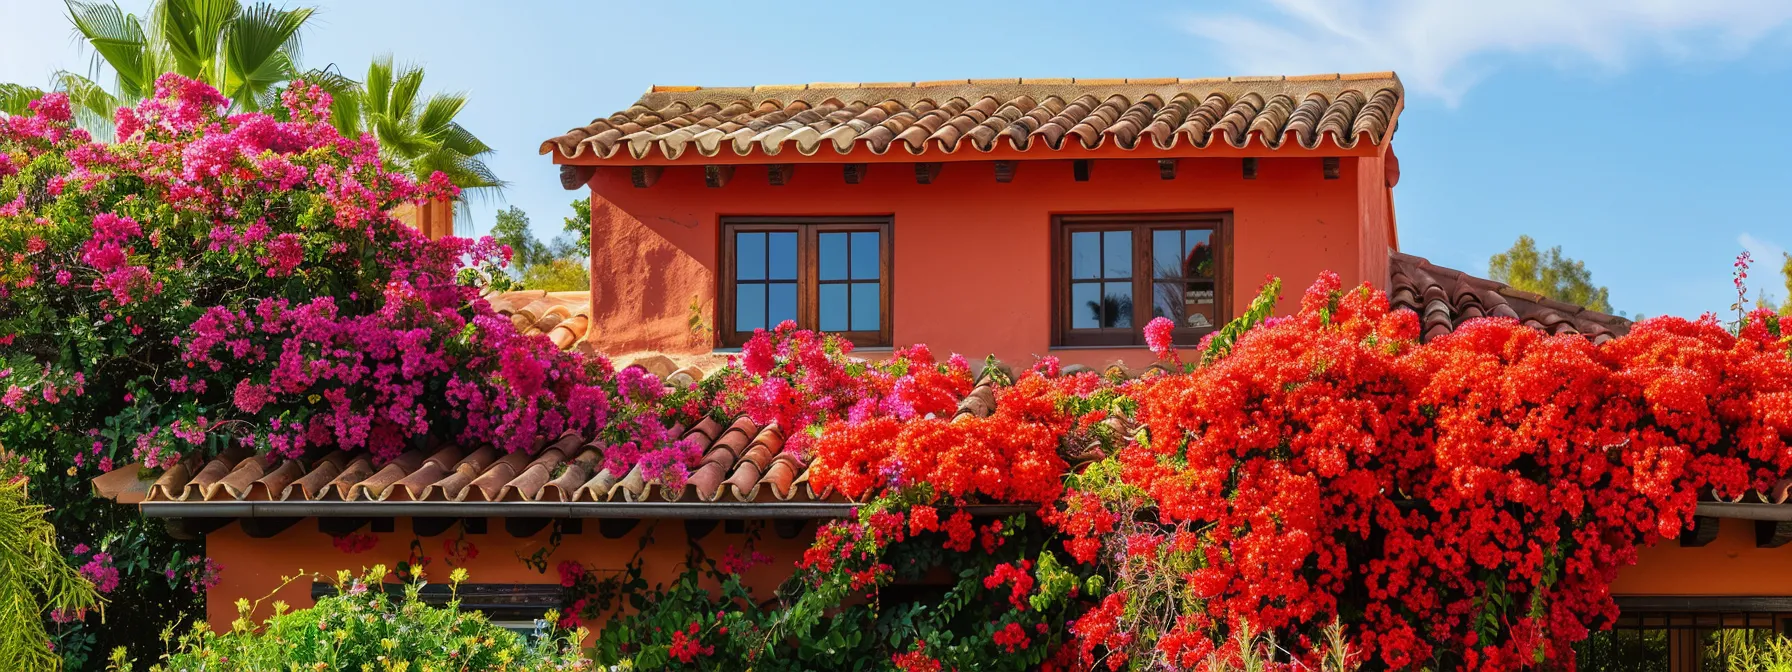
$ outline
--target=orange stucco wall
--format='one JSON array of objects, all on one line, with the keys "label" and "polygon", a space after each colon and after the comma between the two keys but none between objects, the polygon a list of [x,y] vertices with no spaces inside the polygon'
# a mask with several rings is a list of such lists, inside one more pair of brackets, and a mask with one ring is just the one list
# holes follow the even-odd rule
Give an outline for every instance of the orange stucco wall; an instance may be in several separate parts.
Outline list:
[{"label": "orange stucco wall", "polygon": [[[450,568],[444,560],[443,541],[461,535],[458,526],[436,537],[415,537],[409,519],[399,519],[392,533],[379,534],[376,548],[357,554],[342,553],[308,519],[268,539],[251,539],[234,524],[206,535],[207,554],[224,566],[219,585],[207,592],[207,621],[223,629],[237,616],[236,599],[262,600],[258,618],[267,616],[275,599],[300,608],[311,605],[309,580],[295,581],[282,588],[282,578],[313,572],[331,576],[340,569],[356,570],[382,563],[391,568],[408,557],[411,540],[419,539],[425,554],[433,558],[426,571],[435,581],[444,581]],[[1637,565],[1623,569],[1612,587],[1613,595],[1754,596],[1792,594],[1792,545],[1774,549],[1756,548],[1750,521],[1723,520],[1718,538],[1706,547],[1686,548],[1670,542],[1642,551]],[[537,573],[517,559],[549,545],[549,530],[517,539],[504,531],[501,520],[490,520],[487,534],[465,535],[479,550],[479,556],[465,563],[473,583],[558,583],[557,563],[573,558],[600,570],[621,570],[638,549],[643,535],[651,533],[654,541],[643,551],[649,584],[667,583],[681,571],[689,541],[681,520],[645,521],[621,539],[606,539],[597,532],[597,521],[586,521],[584,532],[563,535],[560,547],[549,557],[547,573]],[[769,599],[807,546],[814,530],[812,524],[794,539],[782,539],[763,526],[753,547],[771,556],[774,561],[749,570],[744,581],[759,600]],[[718,526],[698,542],[711,557],[719,557],[730,545],[744,550],[749,536]]]},{"label": "orange stucco wall", "polygon": [[1775,548],[1756,548],[1752,520],[1720,520],[1719,535],[1712,543],[1702,547],[1682,547],[1671,541],[1640,551],[1638,564],[1621,570],[1612,587],[1613,595],[1750,596],[1792,595],[1792,545]]},{"label": "orange stucco wall", "polygon": [[[424,570],[432,582],[446,582],[452,568],[445,562],[444,541],[461,537],[459,525],[435,537],[416,537],[409,519],[398,519],[391,533],[378,534],[378,543],[373,549],[350,555],[337,549],[313,520],[305,520],[268,539],[249,538],[235,523],[206,535],[206,553],[223,566],[219,584],[206,593],[207,622],[215,628],[225,630],[238,615],[234,603],[240,598],[261,602],[256,619],[268,617],[276,599],[298,608],[312,606],[310,579],[283,584],[283,578],[317,573],[332,579],[338,570],[357,571],[380,563],[392,568],[409,557],[411,540],[419,539],[423,554],[433,559]],[[622,570],[641,546],[642,535],[651,534],[654,540],[643,549],[644,577],[651,585],[668,583],[682,571],[690,541],[682,520],[643,521],[622,538],[608,539],[598,533],[598,520],[585,521],[583,532],[563,534],[561,544],[548,558],[546,573],[538,573],[518,559],[550,545],[551,528],[519,539],[504,530],[502,519],[488,520],[488,533],[464,536],[478,549],[478,555],[464,563],[472,583],[559,584],[558,563],[576,559],[595,571]],[[747,570],[742,581],[760,601],[769,599],[812,539],[813,523],[794,539],[780,539],[767,523],[760,530],[751,548],[772,557],[772,562]],[[719,558],[731,546],[744,551],[749,543],[749,533],[728,533],[725,525],[719,525],[697,542],[711,558]]]},{"label": "orange stucco wall", "polygon": [[1366,280],[1384,286],[1392,205],[1378,157],[1342,158],[1339,179],[1325,180],[1319,157],[1260,158],[1257,179],[1243,180],[1239,158],[1184,158],[1175,180],[1162,180],[1156,162],[1146,159],[1095,160],[1089,181],[1075,182],[1070,160],[1021,161],[1011,183],[996,183],[990,161],[949,162],[931,184],[917,184],[912,164],[873,163],[862,184],[845,184],[840,164],[798,163],[787,185],[770,186],[765,165],[741,165],[724,187],[706,187],[701,166],[670,165],[650,188],[635,188],[625,167],[600,167],[593,178],[593,323],[590,337],[599,349],[614,353],[650,350],[689,353],[708,351],[712,343],[694,336],[689,326],[693,303],[706,323],[715,325],[719,218],[727,216],[893,215],[893,337],[896,344],[927,343],[938,353],[957,352],[976,359],[990,353],[1017,365],[1051,353],[1068,363],[1105,364],[1119,359],[1137,367],[1152,361],[1144,349],[1054,350],[1050,342],[1050,233],[1053,214],[1233,212],[1232,305],[1241,310],[1268,274],[1285,279],[1284,310],[1321,270],[1337,270],[1348,285]]}]

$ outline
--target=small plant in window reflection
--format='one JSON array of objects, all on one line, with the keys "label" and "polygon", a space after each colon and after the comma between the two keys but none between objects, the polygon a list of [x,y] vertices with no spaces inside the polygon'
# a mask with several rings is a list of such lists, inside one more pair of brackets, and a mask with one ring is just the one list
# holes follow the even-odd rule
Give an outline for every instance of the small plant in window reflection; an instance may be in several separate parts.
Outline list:
[{"label": "small plant in window reflection", "polygon": [[1089,301],[1085,304],[1091,311],[1094,320],[1102,327],[1112,327],[1129,326],[1127,318],[1132,313],[1133,303],[1130,297],[1104,294],[1100,301]]}]

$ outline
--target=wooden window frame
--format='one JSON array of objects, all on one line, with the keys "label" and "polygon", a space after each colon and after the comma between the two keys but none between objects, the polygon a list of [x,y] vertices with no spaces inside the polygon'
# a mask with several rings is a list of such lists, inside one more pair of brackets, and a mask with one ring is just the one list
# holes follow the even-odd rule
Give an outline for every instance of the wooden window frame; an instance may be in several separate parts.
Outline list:
[{"label": "wooden window frame", "polygon": [[720,257],[717,278],[718,315],[716,332],[719,343],[725,347],[739,347],[752,337],[752,331],[739,331],[735,328],[736,306],[736,233],[793,232],[797,234],[797,323],[801,328],[819,330],[819,273],[819,234],[826,233],[879,232],[879,321],[877,330],[830,332],[860,347],[888,347],[892,345],[893,252],[893,216],[813,217],[752,217],[722,217],[718,228]]},{"label": "wooden window frame", "polygon": [[[1196,345],[1201,338],[1232,318],[1232,214],[1228,212],[1166,214],[1060,215],[1052,217],[1051,256],[1051,305],[1052,343],[1054,347],[1132,347],[1145,345],[1144,328],[1152,317],[1152,295],[1154,280],[1150,231],[1162,229],[1208,229],[1214,232],[1214,257],[1219,267],[1214,277],[1216,318],[1212,326],[1201,328],[1177,326],[1174,341],[1178,345]],[[1072,316],[1068,305],[1071,287],[1071,234],[1075,232],[1124,230],[1132,232],[1132,249],[1133,326],[1129,328],[1075,329],[1071,327]]]}]

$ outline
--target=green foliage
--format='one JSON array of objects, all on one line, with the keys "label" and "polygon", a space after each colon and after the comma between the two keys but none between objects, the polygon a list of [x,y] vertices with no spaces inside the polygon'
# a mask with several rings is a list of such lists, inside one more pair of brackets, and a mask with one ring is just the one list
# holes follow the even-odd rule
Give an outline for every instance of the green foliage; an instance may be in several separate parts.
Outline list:
[{"label": "green foliage", "polygon": [[348,97],[340,105],[333,101],[332,124],[349,136],[367,130],[379,140],[382,158],[421,182],[439,171],[466,194],[481,196],[495,195],[506,186],[485,163],[494,150],[454,120],[469,101],[465,92],[438,92],[420,98],[425,73],[422,67],[408,64],[396,65],[390,54],[375,58],[358,86],[338,84],[331,97]]},{"label": "green foliage", "polygon": [[43,96],[45,92],[37,88],[17,84],[0,82],[0,114],[9,115],[18,115],[23,114],[27,111],[29,102]]},{"label": "green foliage", "polygon": [[[978,520],[978,528],[1000,523],[1000,547],[963,553],[943,549],[944,532],[922,533],[889,545],[868,561],[886,565],[889,576],[873,585],[859,584],[845,566],[830,572],[800,571],[768,600],[747,590],[738,576],[693,545],[683,573],[670,584],[648,588],[638,559],[614,582],[620,589],[613,616],[605,623],[591,652],[600,668],[727,671],[888,670],[895,655],[921,650],[950,670],[1033,670],[1069,638],[1069,621],[1083,609],[1076,596],[1089,570],[1081,564],[1065,565],[1047,550],[1049,529],[1027,515],[998,520]],[[1039,589],[1026,597],[1027,610],[1014,609],[1007,585],[985,586],[995,566],[1025,558],[1038,562]],[[860,509],[861,524],[894,510],[924,496],[918,490],[890,495]],[[1020,626],[1031,641],[1011,652],[994,643],[991,635],[1012,623]]]},{"label": "green foliage", "polygon": [[1751,638],[1739,638],[1738,646],[1731,651],[1728,660],[1728,669],[1737,672],[1792,672],[1792,640],[1782,635],[1761,641]]},{"label": "green foliage", "polygon": [[565,232],[576,234],[576,245],[578,249],[588,254],[591,248],[591,197],[587,197],[575,200],[570,204],[574,211],[574,216],[565,218],[563,228]]},{"label": "green foliage", "polygon": [[1555,300],[1582,306],[1595,311],[1610,313],[1609,292],[1606,287],[1594,285],[1584,262],[1563,256],[1561,246],[1552,247],[1546,252],[1540,252],[1534,239],[1528,236],[1520,236],[1512,248],[1505,252],[1493,255],[1489,262],[1491,278],[1520,290],[1534,292]]},{"label": "green foliage", "polygon": [[[274,615],[258,625],[248,618],[256,606],[243,599],[236,604],[241,615],[226,633],[216,634],[202,623],[175,638],[171,629],[163,635],[173,648],[153,670],[381,670],[391,672],[403,670],[530,671],[589,669],[590,664],[577,651],[585,631],[548,631],[532,642],[507,629],[491,624],[481,613],[460,611],[458,593],[443,607],[432,607],[418,598],[421,579],[392,592],[381,588],[386,567],[378,566],[358,578],[345,571],[336,576],[337,595],[321,598],[313,608],[291,610],[282,602],[273,603]],[[449,585],[455,589],[466,579],[465,569],[456,569]]]},{"label": "green foliage", "polygon": [[549,291],[581,291],[590,289],[590,274],[582,259],[566,257],[556,257],[544,263],[536,264],[523,270],[521,281],[524,287]]},{"label": "green foliage", "polygon": [[[253,111],[275,106],[274,89],[296,75],[302,33],[315,12],[312,8],[283,9],[267,2],[245,6],[237,0],[155,0],[145,19],[125,12],[113,1],[66,0],[71,23],[96,56],[94,69],[86,76],[70,73],[58,73],[58,88],[69,92],[87,126],[107,129],[115,108],[152,96],[157,77],[169,72],[204,81],[223,93],[238,110]],[[110,88],[100,84],[108,73],[112,79]]]},{"label": "green foliage", "polygon": [[535,265],[549,259],[550,253],[548,246],[535,238],[530,230],[530,220],[526,213],[513,205],[497,212],[490,236],[496,241],[510,247],[512,255],[510,261],[512,265],[520,269]]},{"label": "green foliage", "polygon": [[[492,238],[512,250],[511,264],[521,288],[551,291],[578,291],[590,289],[590,275],[584,250],[588,249],[589,239],[588,225],[583,237],[585,248],[578,247],[565,235],[557,237],[551,242],[543,243],[531,233],[529,216],[514,205],[498,212],[491,233]],[[585,205],[586,216],[583,221],[588,222],[589,198],[574,202],[575,212],[582,201]],[[573,219],[567,218],[567,225],[570,232]]]},{"label": "green foliage", "polygon": [[1280,295],[1281,282],[1280,278],[1274,278],[1264,285],[1243,314],[1229,322],[1212,335],[1202,356],[1202,363],[1208,363],[1223,357],[1230,352],[1237,339],[1270,316]]},{"label": "green foliage", "polygon": [[8,468],[0,468],[0,669],[17,670],[60,669],[63,659],[48,648],[50,637],[44,627],[45,615],[53,611],[75,612],[100,606],[100,598],[91,582],[67,563],[58,546],[56,530],[46,518],[47,508],[29,500],[26,480]]}]

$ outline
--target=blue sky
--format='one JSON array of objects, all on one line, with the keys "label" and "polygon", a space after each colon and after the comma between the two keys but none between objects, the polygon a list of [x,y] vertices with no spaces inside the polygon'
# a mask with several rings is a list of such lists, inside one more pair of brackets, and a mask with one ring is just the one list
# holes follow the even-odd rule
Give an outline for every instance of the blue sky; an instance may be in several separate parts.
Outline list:
[{"label": "blue sky", "polygon": [[[512,184],[503,201],[528,211],[543,239],[557,233],[571,195],[559,188],[556,168],[535,152],[541,140],[628,105],[651,84],[739,84],[1003,77],[1182,77],[1398,70],[1409,91],[1395,144],[1404,174],[1395,194],[1402,249],[1466,271],[1485,274],[1487,258],[1525,233],[1586,262],[1619,311],[1690,315],[1728,307],[1730,263],[1746,247],[1761,260],[1754,285],[1785,293],[1774,270],[1792,235],[1792,133],[1784,132],[1792,86],[1792,3],[1784,0],[1503,0],[1485,3],[1353,0],[1274,0],[1243,9],[1235,2],[1039,2],[1026,7],[957,2],[887,4],[684,2],[671,9],[651,3],[294,0],[322,10],[304,44],[306,65],[334,64],[356,77],[375,54],[386,53],[427,66],[426,88],[469,91],[473,98],[460,120],[500,152],[491,165]],[[89,56],[75,41],[56,0],[0,0],[0,81],[43,84],[54,69],[86,70]],[[475,227],[489,229],[495,203],[475,209]],[[141,11],[144,0],[123,0],[126,10]]]}]

